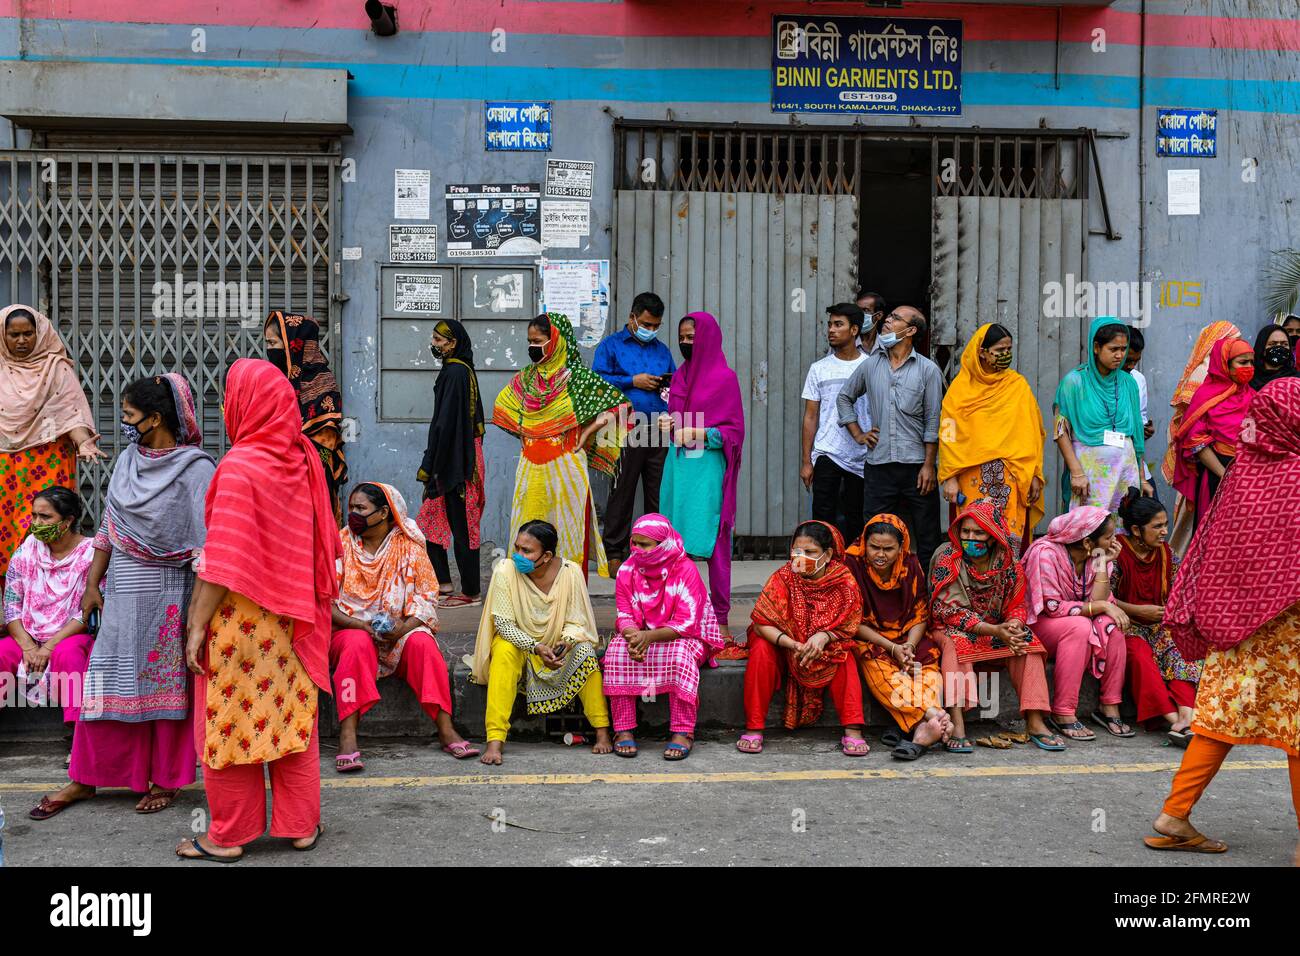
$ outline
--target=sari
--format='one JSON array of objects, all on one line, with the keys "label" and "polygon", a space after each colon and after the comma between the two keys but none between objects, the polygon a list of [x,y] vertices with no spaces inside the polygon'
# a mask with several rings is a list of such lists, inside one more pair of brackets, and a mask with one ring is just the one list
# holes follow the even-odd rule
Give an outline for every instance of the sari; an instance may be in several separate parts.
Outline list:
[{"label": "sari", "polygon": [[1173,486],[1190,506],[1195,524],[1200,524],[1221,482],[1199,459],[1199,451],[1210,448],[1225,468],[1231,465],[1244,420],[1255,393],[1249,385],[1238,384],[1230,375],[1230,363],[1235,357],[1252,352],[1250,345],[1240,338],[1220,340],[1213,345],[1206,379],[1196,390],[1174,436],[1177,446]]},{"label": "sari", "polygon": [[852,663],[857,628],[862,618],[862,597],[852,573],[840,557],[844,552],[843,539],[836,528],[826,525],[831,530],[834,543],[829,563],[820,578],[810,579],[798,574],[786,563],[768,579],[753,609],[747,642],[764,641],[754,630],[758,626],[776,627],[800,643],[805,643],[815,633],[824,632],[832,636],[821,659],[808,664],[800,664],[793,649],[783,650],[790,679],[787,684],[783,715],[784,727],[792,729],[817,723],[823,709],[823,690],[830,684],[839,668]]},{"label": "sari", "polygon": [[527,520],[546,520],[559,530],[558,555],[575,564],[586,576],[588,559],[594,555],[599,576],[608,577],[608,568],[587,472],[588,466],[611,477],[620,455],[624,430],[621,423],[616,427],[598,429],[581,448],[577,445],[581,429],[606,411],[622,411],[627,402],[625,395],[586,368],[582,362],[570,322],[563,314],[547,313],[552,330],[540,363],[529,365],[516,374],[496,398],[492,423],[521,439],[522,452],[517,466],[509,529],[511,537]]},{"label": "sari", "polygon": [[[960,370],[943,397],[938,462],[938,480],[942,482],[955,477],[967,501],[990,500],[1001,510],[1007,524],[1013,555],[1020,555],[1044,513],[1043,496],[1031,504],[1028,497],[1034,477],[1042,483],[1045,430],[1037,401],[1023,375],[1009,368],[997,373],[987,372],[977,356],[991,324],[978,328],[962,352]],[[957,514],[958,504],[950,504],[950,520]]]},{"label": "sari", "polygon": [[[1166,620],[1181,653],[1187,660],[1205,660],[1198,692],[1194,732],[1222,742],[1266,744],[1300,756],[1300,666],[1300,576],[1289,572],[1300,566],[1300,378],[1275,382],[1255,397],[1248,413],[1255,427],[1241,438],[1236,459],[1177,572],[1166,609]],[[1248,706],[1243,706],[1243,687],[1252,691]]]},{"label": "sari", "polygon": [[0,333],[4,330],[10,315],[21,310],[32,315],[36,331],[34,349],[22,360],[12,355],[0,334],[0,580],[5,574],[12,554],[26,535],[31,520],[30,497],[37,491],[58,485],[76,491],[76,452],[66,435],[76,428],[85,428],[98,439],[89,405],[78,380],[75,367],[49,318],[28,306],[16,304],[0,310]]},{"label": "sari", "polygon": [[331,499],[336,501],[339,489],[349,480],[341,433],[342,415],[342,398],[336,379],[319,345],[319,324],[312,319],[300,314],[275,311],[268,316],[268,322],[275,321],[286,351],[284,372],[294,387],[302,422],[302,430],[315,445],[327,477]]},{"label": "sari", "polygon": [[[1136,380],[1120,368],[1106,375],[1102,374],[1092,353],[1092,341],[1103,326],[1119,324],[1114,317],[1102,316],[1092,320],[1087,337],[1085,361],[1065,375],[1058,386],[1054,403],[1056,411],[1053,441],[1067,435],[1089,484],[1089,498],[1085,501],[1076,500],[1071,492],[1069,468],[1063,468],[1061,480],[1062,506],[1072,509],[1084,506],[1096,506],[1114,513],[1130,486],[1141,486],[1143,475],[1140,463],[1144,450],[1144,423],[1141,416],[1139,391]],[[1106,432],[1118,432],[1123,438],[1123,447],[1107,445],[1105,439]]]},{"label": "sari", "polygon": [[424,486],[424,499],[416,519],[419,529],[428,541],[445,549],[452,547],[452,535],[447,515],[447,495],[454,495],[464,504],[469,550],[479,550],[481,518],[485,503],[483,440],[485,430],[483,409],[470,338],[463,325],[453,319],[436,323],[437,333],[458,343],[454,354],[445,357],[434,386],[434,408],[427,435],[426,446],[417,477]]},{"label": "sari", "polygon": [[[1128,535],[1118,536],[1122,548],[1116,562],[1117,575],[1112,584],[1114,595],[1128,604],[1166,606],[1175,576],[1178,562],[1169,545],[1164,543],[1145,558],[1139,557]],[[1143,639],[1150,647],[1157,666],[1166,681],[1179,680],[1194,684],[1199,681],[1201,669],[1200,662],[1184,660],[1174,641],[1167,623],[1145,624],[1130,620],[1126,633]]]},{"label": "sari", "polygon": [[[373,483],[383,491],[392,516],[393,527],[374,554],[367,552],[361,538],[346,527],[339,531],[342,556],[338,571],[338,608],[346,615],[367,622],[385,612],[397,623],[409,617],[417,618],[431,635],[438,630],[438,618],[435,604],[438,582],[425,548],[425,539],[408,513],[404,497],[392,485]],[[416,629],[402,636],[387,653],[379,657],[379,678],[387,677],[398,669],[407,640],[420,630]]]},{"label": "sari", "polygon": [[[615,635],[606,651],[602,665],[604,690],[608,697],[674,694],[691,706],[698,702],[699,668],[724,646],[718,623],[699,572],[685,551],[682,539],[663,515],[647,514],[634,523],[630,533],[645,536],[659,543],[650,553],[633,548],[616,575],[616,614]],[[643,661],[632,660],[623,633],[625,629],[651,630],[668,626],[680,636],[676,639],[649,644]]]}]

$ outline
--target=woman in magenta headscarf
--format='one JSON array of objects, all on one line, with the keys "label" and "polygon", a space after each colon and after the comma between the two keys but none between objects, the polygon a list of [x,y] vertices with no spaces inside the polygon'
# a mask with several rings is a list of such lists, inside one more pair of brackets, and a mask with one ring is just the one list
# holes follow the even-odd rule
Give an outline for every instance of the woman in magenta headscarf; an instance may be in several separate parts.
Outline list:
[{"label": "woman in magenta headscarf", "polygon": [[700,574],[686,553],[681,537],[662,514],[646,514],[632,526],[630,556],[619,568],[616,584],[616,635],[608,647],[603,662],[604,693],[610,698],[617,755],[636,757],[637,699],[665,694],[669,697],[671,741],[664,753],[665,760],[682,760],[691,753],[698,701],[699,667],[724,645]]},{"label": "woman in magenta headscarf", "polygon": [[1238,337],[1217,341],[1212,349],[1209,367],[1205,380],[1197,389],[1174,437],[1176,444],[1174,487],[1194,508],[1194,520],[1198,526],[1209,506],[1227,469],[1235,457],[1242,424],[1255,393],[1249,384],[1254,375],[1254,354],[1250,344]]},{"label": "woman in magenta headscarf", "polygon": [[1052,712],[1056,730],[1071,740],[1094,740],[1096,735],[1081,723],[1076,714],[1082,681],[1089,672],[1101,682],[1100,707],[1090,718],[1114,737],[1133,737],[1136,733],[1120,719],[1119,707],[1124,687],[1126,648],[1124,628],[1130,623],[1127,616],[1114,602],[1111,583],[1120,545],[1116,539],[1115,522],[1105,508],[1084,505],[1052,520],[1046,536],[1033,542],[1023,558],[1028,594],[1026,623],[1054,660]]},{"label": "woman in magenta headscarf", "polygon": [[731,551],[737,504],[737,487],[745,428],[743,408],[737,374],[729,367],[722,346],[722,333],[716,319],[707,312],[693,312],[679,322],[679,345],[684,360],[673,380],[668,397],[668,414],[660,415],[660,428],[674,446],[667,457],[660,495],[662,513],[681,534],[687,554],[708,562],[710,599],[719,624],[729,639],[727,624],[730,607]]}]

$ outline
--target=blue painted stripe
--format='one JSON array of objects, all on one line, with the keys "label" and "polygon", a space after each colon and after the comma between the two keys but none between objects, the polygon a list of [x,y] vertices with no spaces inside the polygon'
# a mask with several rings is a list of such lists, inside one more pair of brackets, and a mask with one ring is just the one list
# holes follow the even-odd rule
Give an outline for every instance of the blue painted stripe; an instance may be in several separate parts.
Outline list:
[{"label": "blue painted stripe", "polygon": [[[291,68],[346,69],[355,76],[348,95],[364,98],[471,100],[531,98],[560,101],[590,100],[645,103],[683,102],[764,104],[770,102],[770,75],[767,69],[620,69],[600,68],[375,64],[345,62],[204,60],[199,65],[191,58],[96,57],[76,58],[74,62],[90,62],[242,68]],[[1088,74],[1061,74],[1059,90],[1052,74],[968,72],[964,75],[963,104],[974,106],[1015,106],[1135,109],[1138,101],[1138,78],[1131,76]],[[1216,78],[1147,77],[1147,105],[1178,106],[1300,115],[1300,82]],[[65,57],[26,57],[47,62],[67,62]]]}]

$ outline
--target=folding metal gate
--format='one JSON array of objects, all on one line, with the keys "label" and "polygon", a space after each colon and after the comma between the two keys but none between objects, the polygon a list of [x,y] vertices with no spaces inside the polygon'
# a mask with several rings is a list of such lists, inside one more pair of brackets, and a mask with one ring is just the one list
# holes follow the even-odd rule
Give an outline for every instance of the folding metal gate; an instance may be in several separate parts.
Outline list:
[{"label": "folding metal gate", "polygon": [[[120,392],[134,377],[181,370],[195,388],[206,448],[219,455],[227,445],[219,407],[225,371],[237,357],[261,354],[262,323],[268,310],[286,308],[315,316],[321,323],[326,353],[337,331],[334,262],[338,219],[337,156],[246,153],[187,155],[173,153],[0,150],[0,301],[29,303],[50,316],[77,366],[106,451],[115,454],[120,446],[118,422]],[[79,469],[80,488],[93,515],[98,516],[112,461]]]}]

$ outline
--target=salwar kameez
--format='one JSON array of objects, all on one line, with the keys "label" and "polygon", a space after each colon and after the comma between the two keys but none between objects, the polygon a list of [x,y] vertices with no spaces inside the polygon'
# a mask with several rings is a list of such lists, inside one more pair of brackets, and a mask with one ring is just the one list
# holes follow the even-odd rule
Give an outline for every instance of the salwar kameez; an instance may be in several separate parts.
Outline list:
[{"label": "salwar kameez", "polygon": [[510,518],[511,541],[523,524],[531,520],[543,520],[553,525],[559,534],[558,555],[578,566],[586,576],[589,560],[594,557],[599,575],[608,577],[608,564],[598,528],[598,519],[591,493],[586,452],[576,445],[579,432],[575,428],[554,439],[523,439],[522,453],[517,466]]},{"label": "salwar kameez", "polygon": [[[330,647],[330,666],[339,721],[356,714],[365,715],[381,698],[378,686],[380,663],[375,642],[369,632],[355,629],[333,631]],[[435,720],[441,712],[452,713],[452,700],[448,668],[433,634],[423,628],[406,634],[404,648],[392,675],[407,684],[416,695],[425,714]]]},{"label": "salwar kameez", "polygon": [[708,571],[708,587],[713,611],[720,624],[728,624],[731,601],[731,579],[732,545],[730,532],[722,532],[721,521],[726,465],[722,436],[718,429],[707,429],[704,448],[672,448],[668,450],[660,491],[660,505],[663,514],[682,537],[687,555],[705,560]]},{"label": "salwar kameez", "polygon": [[[50,675],[48,679],[51,690],[50,704],[62,705],[64,723],[73,724],[78,720],[83,693],[83,682],[94,639],[85,633],[66,638],[53,648],[47,667]],[[12,637],[0,637],[0,675],[16,675],[18,667],[23,659],[22,649]],[[4,695],[0,693],[0,706],[3,706]]]}]

